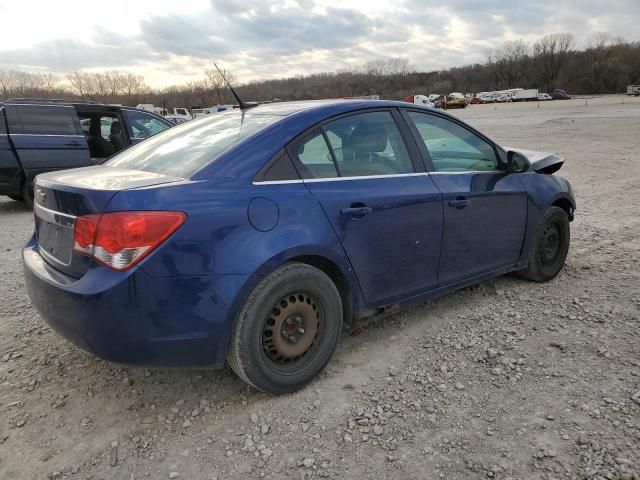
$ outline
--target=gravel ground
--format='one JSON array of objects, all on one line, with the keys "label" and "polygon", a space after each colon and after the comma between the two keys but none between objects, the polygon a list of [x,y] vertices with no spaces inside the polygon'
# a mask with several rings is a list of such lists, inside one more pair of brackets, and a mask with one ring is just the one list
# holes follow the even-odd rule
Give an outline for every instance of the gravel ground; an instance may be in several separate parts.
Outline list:
[{"label": "gravel ground", "polygon": [[572,182],[578,201],[569,256],[564,271],[549,284],[534,284],[509,276],[455,293],[369,326],[360,337],[343,336],[338,352],[325,372],[305,390],[289,396],[273,397],[248,388],[228,370],[146,370],[113,365],[81,352],[53,333],[32,309],[23,287],[19,252],[32,230],[32,215],[19,203],[0,198],[0,479],[112,479],[383,478],[640,479],[640,276],[638,268],[640,257],[640,100],[611,98],[548,103],[475,106],[457,113],[504,144],[557,152],[568,159],[560,173]]}]

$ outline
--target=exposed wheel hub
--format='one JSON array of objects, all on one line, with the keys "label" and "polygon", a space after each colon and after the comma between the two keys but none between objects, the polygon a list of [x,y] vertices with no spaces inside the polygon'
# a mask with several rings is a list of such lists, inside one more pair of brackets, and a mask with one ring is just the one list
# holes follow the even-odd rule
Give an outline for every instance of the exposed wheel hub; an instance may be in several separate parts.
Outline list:
[{"label": "exposed wheel hub", "polygon": [[321,312],[314,298],[308,294],[300,292],[287,295],[279,300],[273,307],[265,320],[262,337],[263,348],[266,354],[272,361],[282,364],[293,362],[305,355],[314,345],[321,323]]}]

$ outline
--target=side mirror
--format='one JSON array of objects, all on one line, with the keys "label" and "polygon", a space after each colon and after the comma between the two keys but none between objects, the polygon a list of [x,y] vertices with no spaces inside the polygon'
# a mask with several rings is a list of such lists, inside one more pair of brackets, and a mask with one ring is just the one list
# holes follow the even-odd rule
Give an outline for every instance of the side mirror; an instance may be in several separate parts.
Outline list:
[{"label": "side mirror", "polygon": [[507,169],[508,173],[519,173],[527,171],[530,167],[530,163],[528,159],[522,154],[516,151],[507,151]]}]

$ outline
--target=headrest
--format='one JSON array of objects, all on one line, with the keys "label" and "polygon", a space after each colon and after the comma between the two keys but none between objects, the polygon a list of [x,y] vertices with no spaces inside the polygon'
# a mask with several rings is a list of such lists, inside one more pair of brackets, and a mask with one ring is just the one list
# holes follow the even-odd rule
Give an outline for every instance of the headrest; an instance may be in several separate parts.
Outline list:
[{"label": "headrest", "polygon": [[349,140],[349,147],[356,155],[366,153],[382,152],[386,149],[388,142],[388,135],[385,126],[378,122],[368,122],[364,120],[358,123],[351,134]]},{"label": "headrest", "polygon": [[121,133],[121,126],[119,121],[113,121],[110,127],[110,132],[112,135],[116,135]]}]

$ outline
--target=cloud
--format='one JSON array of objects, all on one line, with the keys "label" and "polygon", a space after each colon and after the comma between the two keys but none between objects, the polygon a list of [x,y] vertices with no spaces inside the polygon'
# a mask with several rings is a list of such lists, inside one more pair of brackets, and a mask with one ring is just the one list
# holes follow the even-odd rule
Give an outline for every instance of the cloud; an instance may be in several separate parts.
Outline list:
[{"label": "cloud", "polygon": [[39,43],[27,48],[8,50],[0,50],[0,66],[18,69],[28,67],[48,68],[52,70],[69,70],[81,68],[118,67],[134,66],[142,62],[148,62],[158,60],[158,55],[149,49],[146,45],[135,40],[119,45],[105,43],[99,44],[91,44],[80,40],[64,38]]},{"label": "cloud", "polygon": [[571,31],[582,41],[593,31],[606,30],[630,40],[638,40],[636,24],[640,14],[640,3],[636,0],[583,0],[577,9],[574,0],[540,0],[533,2],[497,0],[400,0],[393,3],[371,1],[366,8],[356,8],[355,0],[328,1],[308,0],[210,0],[199,12],[180,13],[180,1],[176,3],[175,13],[140,17],[137,31],[115,33],[116,25],[107,23],[92,27],[91,35],[82,40],[77,37],[56,38],[27,47],[0,50],[0,68],[51,70],[60,72],[79,68],[126,68],[159,72],[164,82],[202,77],[202,70],[214,60],[235,71],[242,81],[339,69],[362,64],[379,57],[406,56],[419,69],[429,70],[483,61],[485,51],[507,40],[523,39],[530,42],[550,32]]},{"label": "cloud", "polygon": [[141,24],[144,40],[156,51],[179,55],[222,57],[232,53],[248,55],[295,55],[305,51],[320,49],[338,49],[347,47],[361,40],[372,32],[374,24],[365,14],[356,10],[328,7],[323,13],[299,7],[282,9],[264,2],[256,6],[242,0],[220,0],[212,3],[212,9],[202,15],[155,17],[145,20]]}]

